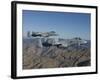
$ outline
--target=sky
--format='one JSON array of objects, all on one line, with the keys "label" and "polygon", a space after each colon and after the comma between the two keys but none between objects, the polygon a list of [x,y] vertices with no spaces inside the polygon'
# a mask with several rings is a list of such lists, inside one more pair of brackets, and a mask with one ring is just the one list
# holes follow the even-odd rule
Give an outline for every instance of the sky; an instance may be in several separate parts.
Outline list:
[{"label": "sky", "polygon": [[59,34],[59,37],[62,38],[70,39],[76,37],[82,37],[80,38],[84,39],[90,40],[90,25],[91,27],[90,23],[91,25],[90,21],[91,15],[88,13],[77,13],[63,12],[59,12],[43,11],[39,11],[27,10],[23,10],[22,15],[22,20],[23,32],[23,36],[26,36],[27,31],[41,32],[45,32],[54,31],[58,34]]}]

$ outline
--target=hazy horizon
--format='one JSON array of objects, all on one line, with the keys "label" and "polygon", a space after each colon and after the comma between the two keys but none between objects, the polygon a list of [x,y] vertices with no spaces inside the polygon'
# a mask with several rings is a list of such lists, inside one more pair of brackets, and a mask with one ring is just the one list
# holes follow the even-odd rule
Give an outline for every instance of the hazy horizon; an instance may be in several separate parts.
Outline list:
[{"label": "hazy horizon", "polygon": [[90,22],[91,18],[90,20],[91,15],[87,13],[77,13],[61,12],[57,12],[41,11],[25,10],[23,10],[22,17],[23,21],[22,19],[23,33],[23,37],[25,37],[28,30],[29,31],[42,32],[46,32],[55,31],[58,35],[59,33],[59,37],[62,38],[64,38],[69,39],[75,37],[80,37],[84,39],[90,40]]}]

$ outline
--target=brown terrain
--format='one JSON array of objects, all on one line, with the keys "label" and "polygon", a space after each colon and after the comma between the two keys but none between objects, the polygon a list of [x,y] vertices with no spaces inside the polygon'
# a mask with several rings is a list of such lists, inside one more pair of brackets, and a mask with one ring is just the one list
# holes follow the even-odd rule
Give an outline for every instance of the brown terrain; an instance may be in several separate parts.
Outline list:
[{"label": "brown terrain", "polygon": [[59,48],[55,46],[45,47],[43,47],[41,48],[36,45],[32,44],[28,46],[25,46],[24,44],[23,49],[23,69],[34,69],[38,68],[36,69],[43,68],[53,68],[68,67],[79,67],[86,66],[90,66],[90,60],[91,62],[90,57],[90,48],[86,48],[74,49],[71,50],[67,48],[59,47]]}]

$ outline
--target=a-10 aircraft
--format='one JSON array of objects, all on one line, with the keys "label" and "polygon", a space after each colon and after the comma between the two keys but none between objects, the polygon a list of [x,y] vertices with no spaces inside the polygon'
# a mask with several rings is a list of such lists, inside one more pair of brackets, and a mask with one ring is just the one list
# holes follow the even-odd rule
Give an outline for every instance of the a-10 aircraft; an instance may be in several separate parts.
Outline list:
[{"label": "a-10 aircraft", "polygon": [[[75,44],[81,45],[82,44],[86,44],[87,42],[87,41],[80,38],[81,37],[77,37],[70,39],[66,39],[58,40],[60,39],[56,40],[54,39],[56,38],[48,38],[51,36],[58,36],[58,33],[57,35],[55,31],[51,31],[49,32],[28,32],[27,35],[29,37],[40,37],[40,42],[42,46],[45,46],[47,47],[50,46],[48,47],[53,46],[57,46],[57,47],[61,46],[65,47]],[[41,37],[45,39],[47,40],[41,41]]]},{"label": "a-10 aircraft", "polygon": [[47,37],[54,36],[58,36],[58,33],[57,35],[55,31],[45,32],[35,32],[31,31],[33,32],[28,32],[27,35],[29,37]]}]

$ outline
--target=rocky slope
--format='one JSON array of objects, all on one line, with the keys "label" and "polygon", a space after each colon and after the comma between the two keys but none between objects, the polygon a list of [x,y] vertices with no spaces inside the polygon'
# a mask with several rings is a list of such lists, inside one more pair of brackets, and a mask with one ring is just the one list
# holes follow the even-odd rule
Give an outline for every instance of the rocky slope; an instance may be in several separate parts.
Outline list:
[{"label": "rocky slope", "polygon": [[90,46],[87,46],[87,44],[85,45],[78,46],[74,45],[66,47],[59,47],[59,48],[55,46],[45,47],[39,47],[39,45],[37,41],[38,40],[32,40],[28,39],[30,40],[24,40],[23,43],[23,69],[29,69],[44,68],[53,68],[68,67],[78,67],[85,66],[89,66],[91,65],[90,60],[91,62],[90,55],[91,57],[90,52]]}]

